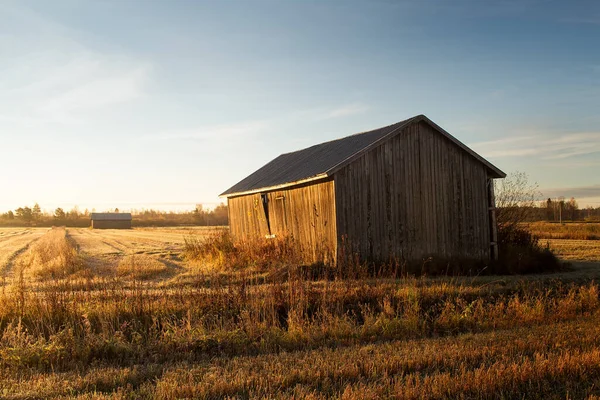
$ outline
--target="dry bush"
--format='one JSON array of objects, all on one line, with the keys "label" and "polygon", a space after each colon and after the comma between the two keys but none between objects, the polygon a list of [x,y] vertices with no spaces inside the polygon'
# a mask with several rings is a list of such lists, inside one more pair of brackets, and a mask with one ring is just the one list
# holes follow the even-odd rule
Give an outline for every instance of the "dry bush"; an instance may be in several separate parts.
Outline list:
[{"label": "dry bush", "polygon": [[540,246],[539,238],[524,227],[524,222],[530,218],[535,208],[535,199],[539,196],[538,185],[529,183],[527,175],[521,172],[510,173],[496,188],[496,212],[498,227],[498,244],[499,260],[491,264],[490,273],[499,274],[520,274],[558,271],[564,268],[549,247]]},{"label": "dry bush", "polygon": [[234,243],[231,233],[225,230],[221,230],[201,237],[190,235],[185,238],[185,245],[184,256],[188,259],[204,262],[215,268],[222,270],[232,270],[244,268],[265,271],[277,267],[301,264],[302,255],[295,244],[293,238],[287,237],[283,238],[267,239]]}]

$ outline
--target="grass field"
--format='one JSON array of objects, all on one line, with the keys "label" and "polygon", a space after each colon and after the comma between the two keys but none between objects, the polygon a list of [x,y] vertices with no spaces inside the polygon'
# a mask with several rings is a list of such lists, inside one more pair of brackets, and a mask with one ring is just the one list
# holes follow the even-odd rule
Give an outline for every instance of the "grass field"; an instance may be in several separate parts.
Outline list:
[{"label": "grass field", "polygon": [[211,229],[138,229],[123,231],[55,228],[51,229],[0,229],[0,263],[4,277],[0,297],[0,399],[46,398],[410,398],[595,398],[600,395],[600,306],[598,282],[600,278],[600,247],[593,241],[550,239],[550,246],[571,263],[570,270],[554,274],[519,276],[489,276],[346,280],[308,280],[290,270],[287,274],[248,270],[218,271],[184,257],[185,236],[205,236]]},{"label": "grass field", "polygon": [[600,240],[600,223],[596,222],[568,222],[564,223],[546,222],[537,222],[524,224],[533,234],[542,239],[563,239],[586,240]]}]

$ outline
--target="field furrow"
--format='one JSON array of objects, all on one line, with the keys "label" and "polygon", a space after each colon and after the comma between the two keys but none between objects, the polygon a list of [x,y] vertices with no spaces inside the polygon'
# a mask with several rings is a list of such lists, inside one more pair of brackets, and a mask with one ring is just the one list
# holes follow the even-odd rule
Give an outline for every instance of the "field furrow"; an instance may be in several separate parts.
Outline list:
[{"label": "field furrow", "polygon": [[164,277],[171,276],[182,270],[184,264],[181,257],[185,242],[184,237],[190,230],[178,229],[143,229],[121,230],[94,230],[83,228],[68,228],[69,236],[73,239],[82,255],[93,271],[100,275],[105,275],[117,274],[123,277],[135,276],[147,279],[156,276]]},{"label": "field furrow", "polygon": [[4,235],[0,237],[0,272],[3,277],[9,276],[11,272],[15,260],[31,246],[31,244],[43,236],[49,230],[45,228],[31,228],[29,229],[13,229],[9,230],[3,229],[2,232]]}]

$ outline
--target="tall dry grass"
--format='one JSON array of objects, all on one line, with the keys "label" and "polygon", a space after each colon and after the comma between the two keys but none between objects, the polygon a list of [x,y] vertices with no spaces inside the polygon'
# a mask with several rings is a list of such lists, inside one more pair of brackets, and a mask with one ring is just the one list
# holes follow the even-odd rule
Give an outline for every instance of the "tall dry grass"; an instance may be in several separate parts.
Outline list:
[{"label": "tall dry grass", "polygon": [[[203,288],[164,289],[143,285],[126,288],[107,280],[102,290],[82,291],[71,288],[68,280],[47,284],[21,298],[19,292],[8,291],[0,296],[0,375],[24,389],[28,385],[18,377],[31,375],[48,377],[93,371],[95,366],[101,366],[107,375],[99,376],[82,391],[101,390],[109,392],[127,388],[131,379],[137,380],[135,388],[162,398],[181,398],[197,392],[199,397],[293,395],[338,396],[344,392],[386,395],[392,390],[414,395],[424,388],[434,393],[458,393],[462,390],[475,390],[484,378],[491,380],[479,394],[510,386],[508,378],[494,383],[494,376],[508,373],[512,380],[516,371],[509,372],[511,354],[531,354],[518,346],[506,353],[501,345],[492,345],[492,337],[506,344],[512,330],[541,332],[564,323],[597,321],[600,304],[597,284],[571,285],[554,284],[462,285],[450,280],[433,282],[428,278],[409,278],[397,281],[331,281],[310,282],[297,275],[271,284],[259,284],[248,279],[218,280]],[[411,354],[394,361],[384,343],[408,341],[437,346],[440,356],[422,365],[422,372],[431,372],[433,380],[420,380],[423,375],[411,366]],[[561,363],[565,355],[540,346],[540,358],[521,359],[519,365],[526,367],[528,379],[537,382],[539,365]],[[217,375],[202,373],[186,375],[177,365],[211,365],[217,359]],[[305,354],[316,363],[309,369],[305,360],[301,380],[293,367],[295,358],[284,354]],[[571,351],[572,358],[565,361],[572,370],[578,362],[591,363],[597,355],[584,351],[581,356]],[[236,364],[242,356],[261,364],[266,360],[275,364],[259,368],[264,372],[251,372],[250,365]],[[482,334],[491,348],[477,349],[467,338]],[[466,347],[455,353],[442,351],[444,340],[457,342]],[[470,360],[486,359],[486,369],[471,376],[469,371],[478,371]],[[148,364],[150,369],[131,375],[132,367]],[[110,378],[111,368],[124,372],[126,377]],[[354,357],[351,350],[333,349],[359,349],[375,345],[373,352],[360,350]],[[569,372],[564,376],[581,381],[585,377]],[[563,372],[549,368],[553,380]],[[365,367],[351,367],[360,358]],[[241,374],[239,379],[227,378],[235,372]],[[458,376],[462,384],[452,381],[451,376]],[[388,380],[377,378],[379,370]],[[510,394],[523,386],[515,385]]]},{"label": "tall dry grass", "polygon": [[242,270],[260,271],[278,274],[300,273],[312,279],[342,279],[395,278],[413,275],[433,275],[460,276],[543,273],[562,271],[564,267],[549,247],[540,242],[538,238],[520,227],[504,227],[499,233],[499,243],[500,257],[496,260],[441,256],[433,254],[428,257],[412,260],[393,258],[386,260],[365,260],[353,250],[351,244],[343,243],[338,249],[337,259],[333,261],[324,248],[320,253],[324,255],[323,262],[311,263],[305,261],[313,259],[310,249],[304,248],[291,237],[285,237],[273,239],[260,239],[252,241],[234,241],[229,231],[225,230],[202,236],[189,235],[185,239],[184,256],[189,260],[195,260],[214,269],[223,271]]},{"label": "tall dry grass", "polygon": [[187,259],[200,261],[209,265],[211,269],[224,270],[234,270],[239,269],[263,271],[290,265],[297,265],[302,263],[303,255],[290,237],[234,243],[232,236],[228,230],[220,230],[202,236],[192,235],[185,236],[185,248],[184,255]]},{"label": "tall dry grass", "polygon": [[59,228],[53,228],[47,233],[34,243],[20,259],[18,263],[18,273],[23,274],[28,277],[34,277],[40,279],[51,279],[64,278],[82,271],[84,268],[84,264],[78,252],[77,247],[73,240],[69,237],[65,228],[61,227]]},{"label": "tall dry grass", "polygon": [[[594,366],[600,359],[594,346],[600,345],[600,332],[597,327],[600,314],[599,286],[591,280],[558,281],[548,277],[529,281],[511,277],[417,277],[403,273],[400,264],[380,271],[358,262],[336,270],[325,265],[303,266],[285,243],[249,250],[233,246],[226,235],[188,244],[188,257],[204,260],[216,268],[198,271],[194,282],[184,286],[169,286],[157,279],[165,276],[160,266],[153,267],[137,254],[123,257],[115,275],[94,277],[93,285],[86,286],[86,259],[79,257],[80,266],[72,270],[72,259],[65,255],[77,250],[66,232],[55,229],[23,255],[28,265],[11,285],[0,292],[0,398],[45,398],[60,397],[105,398],[306,398],[457,398],[489,398],[498,393],[509,399],[519,394],[539,398],[592,395],[600,380],[600,371]],[[44,258],[37,253],[46,251],[55,255]],[[247,266],[250,253],[255,259]]]},{"label": "tall dry grass", "polygon": [[479,334],[423,340],[395,341],[279,354],[239,357],[229,360],[202,365],[183,364],[166,370],[158,381],[155,394],[164,399],[186,398],[234,398],[239,396],[250,398],[341,398],[345,399],[364,398],[441,399],[469,398],[476,399],[499,398],[583,398],[598,393],[597,385],[600,381],[600,330],[594,321],[576,323],[570,322],[504,332]]}]

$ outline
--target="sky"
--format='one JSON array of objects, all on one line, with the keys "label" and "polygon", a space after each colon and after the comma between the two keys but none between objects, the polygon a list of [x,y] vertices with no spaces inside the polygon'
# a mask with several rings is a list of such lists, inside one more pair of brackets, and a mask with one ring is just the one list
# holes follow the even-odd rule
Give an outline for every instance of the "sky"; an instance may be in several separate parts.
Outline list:
[{"label": "sky", "polygon": [[483,1],[476,0],[372,1],[130,0],[0,0],[0,212],[38,202],[44,210],[77,206],[102,211],[112,208],[186,210],[201,202],[210,208],[221,201],[219,194],[278,155],[354,133],[385,126],[422,113],[506,172],[527,172],[530,182],[538,184],[543,197],[574,196],[581,206],[600,206],[600,1]]}]

